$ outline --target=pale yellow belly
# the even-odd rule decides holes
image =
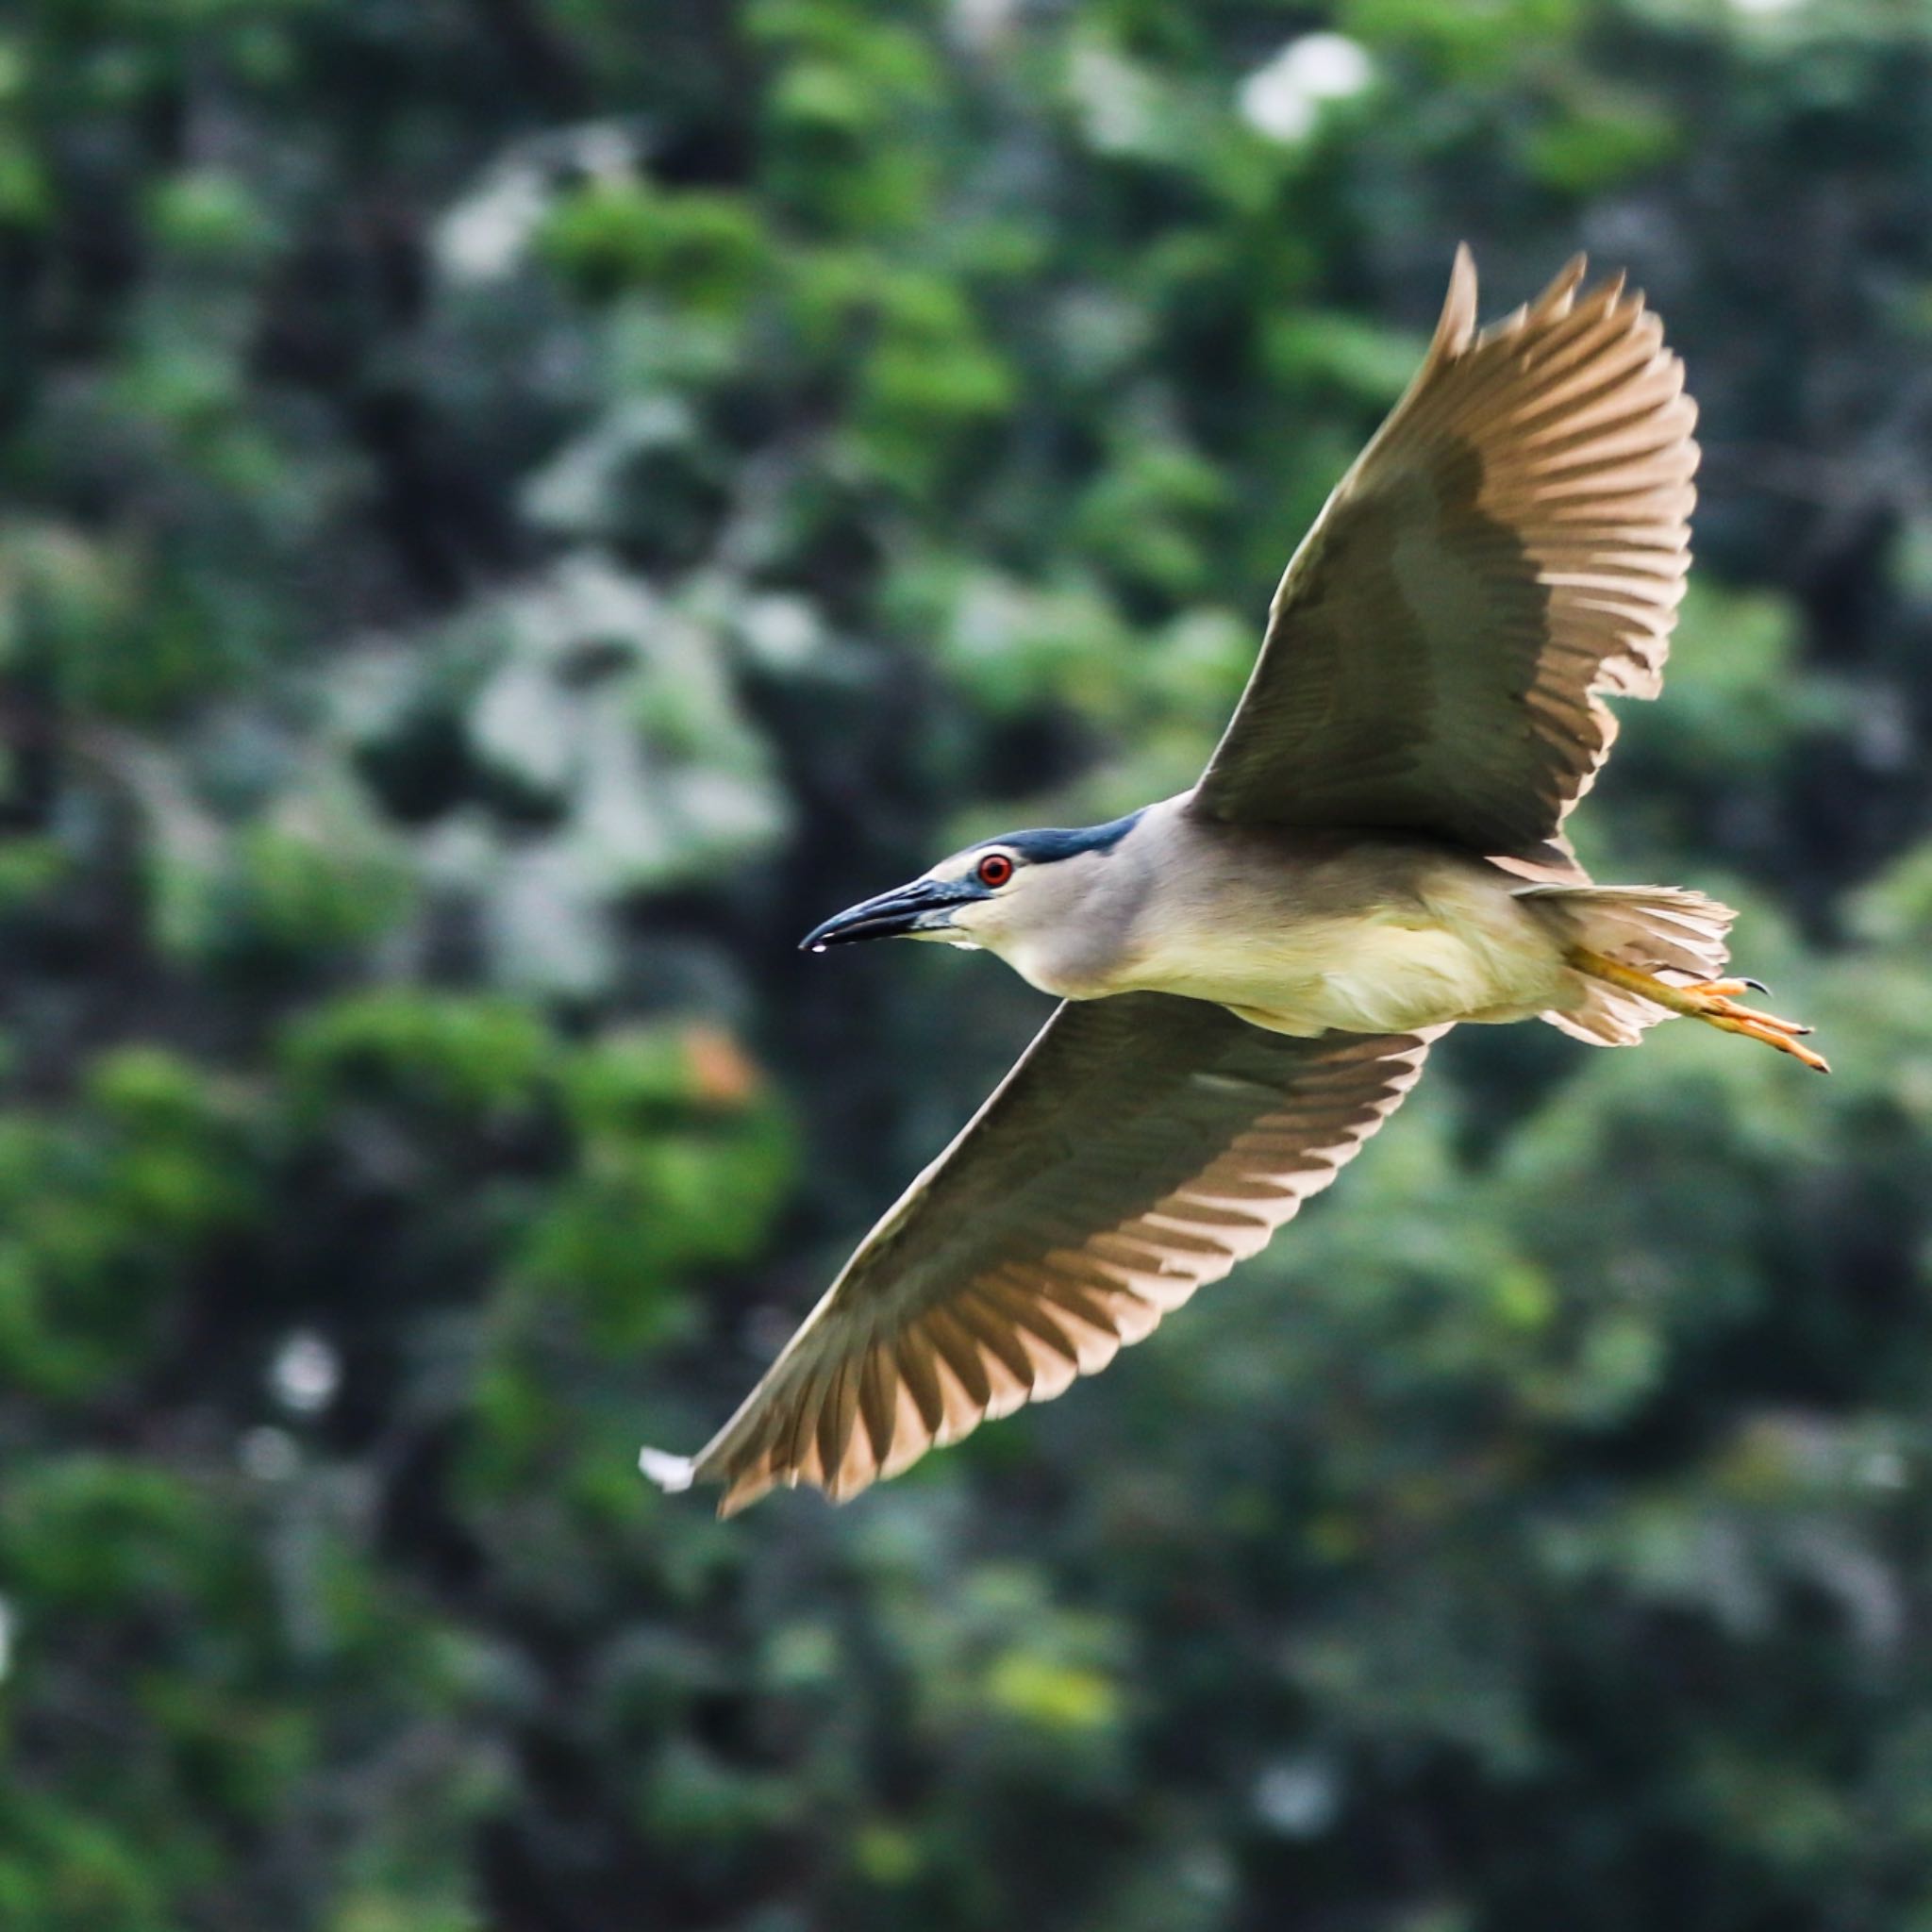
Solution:
[[[1164,989],[1214,1000],[1260,1026],[1295,1035],[1334,1029],[1365,1032],[1401,1031],[1458,1021],[1499,1022],[1529,1017],[1567,998],[1565,968],[1540,924],[1509,918],[1500,930],[1360,920],[1299,929],[1274,944],[1217,949],[1215,958],[1165,962]]]

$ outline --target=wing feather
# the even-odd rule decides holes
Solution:
[[[723,1482],[727,1514],[780,1485],[815,1484],[841,1500],[991,1417],[1056,1394],[1150,1332],[1162,1317],[1256,1251],[1348,1161],[1415,1081],[1434,1033],[1297,1039],[1264,1032],[1208,1003],[1142,992],[1061,1007],[981,1112],[885,1217],[735,1416],[693,1459],[645,1452],[645,1470],[669,1488],[697,1479]]]
[[[1685,578],[1697,450],[1680,359],[1664,346],[1660,322],[1618,276],[1582,292],[1583,259],[1572,261],[1538,300],[1478,333],[1474,265],[1459,249],[1441,318],[1417,379],[1334,493],[1284,575],[1249,688],[1195,792],[1196,809],[1230,821],[1415,832],[1545,864],[1565,862],[1558,827],[1609,753],[1617,724],[1600,695],[1656,696]]]

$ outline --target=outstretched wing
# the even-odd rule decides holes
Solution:
[[[977,1115],[872,1232],[818,1307],[721,1433],[693,1459],[644,1451],[644,1471],[670,1489],[705,1479],[726,1484],[720,1513],[732,1514],[777,1485],[814,1484],[841,1500],[994,1416],[1061,1392],[1077,1374],[1094,1373],[1196,1291],[1262,1247],[1307,1198],[1327,1185],[1413,1085],[1436,1029],[1413,1034],[1299,1039],[1265,1032],[1209,1004],[1153,992],[1062,1005]]]
[[[1660,323],[1617,278],[1578,295],[1585,263],[1574,260],[1535,304],[1477,334],[1475,274],[1466,248],[1458,250],[1441,319],[1417,379],[1337,489],[1289,566],[1274,597],[1261,655],[1236,714],[1196,790],[1194,808],[1224,821],[1408,831],[1451,839],[1484,854],[1534,854],[1592,781],[1617,729],[1598,692],[1655,697],[1686,572],[1697,449],[1680,359],[1663,347]]]

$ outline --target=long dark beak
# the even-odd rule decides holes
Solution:
[[[801,949],[818,953],[832,945],[946,929],[950,924],[950,908],[985,896],[985,890],[973,882],[923,879],[880,894],[839,913],[812,929],[801,942]]]

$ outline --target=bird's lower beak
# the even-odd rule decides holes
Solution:
[[[832,945],[887,938],[942,932],[950,929],[952,908],[985,894],[970,882],[922,879],[875,896],[840,913],[812,929],[800,943],[803,950],[820,952]]]

